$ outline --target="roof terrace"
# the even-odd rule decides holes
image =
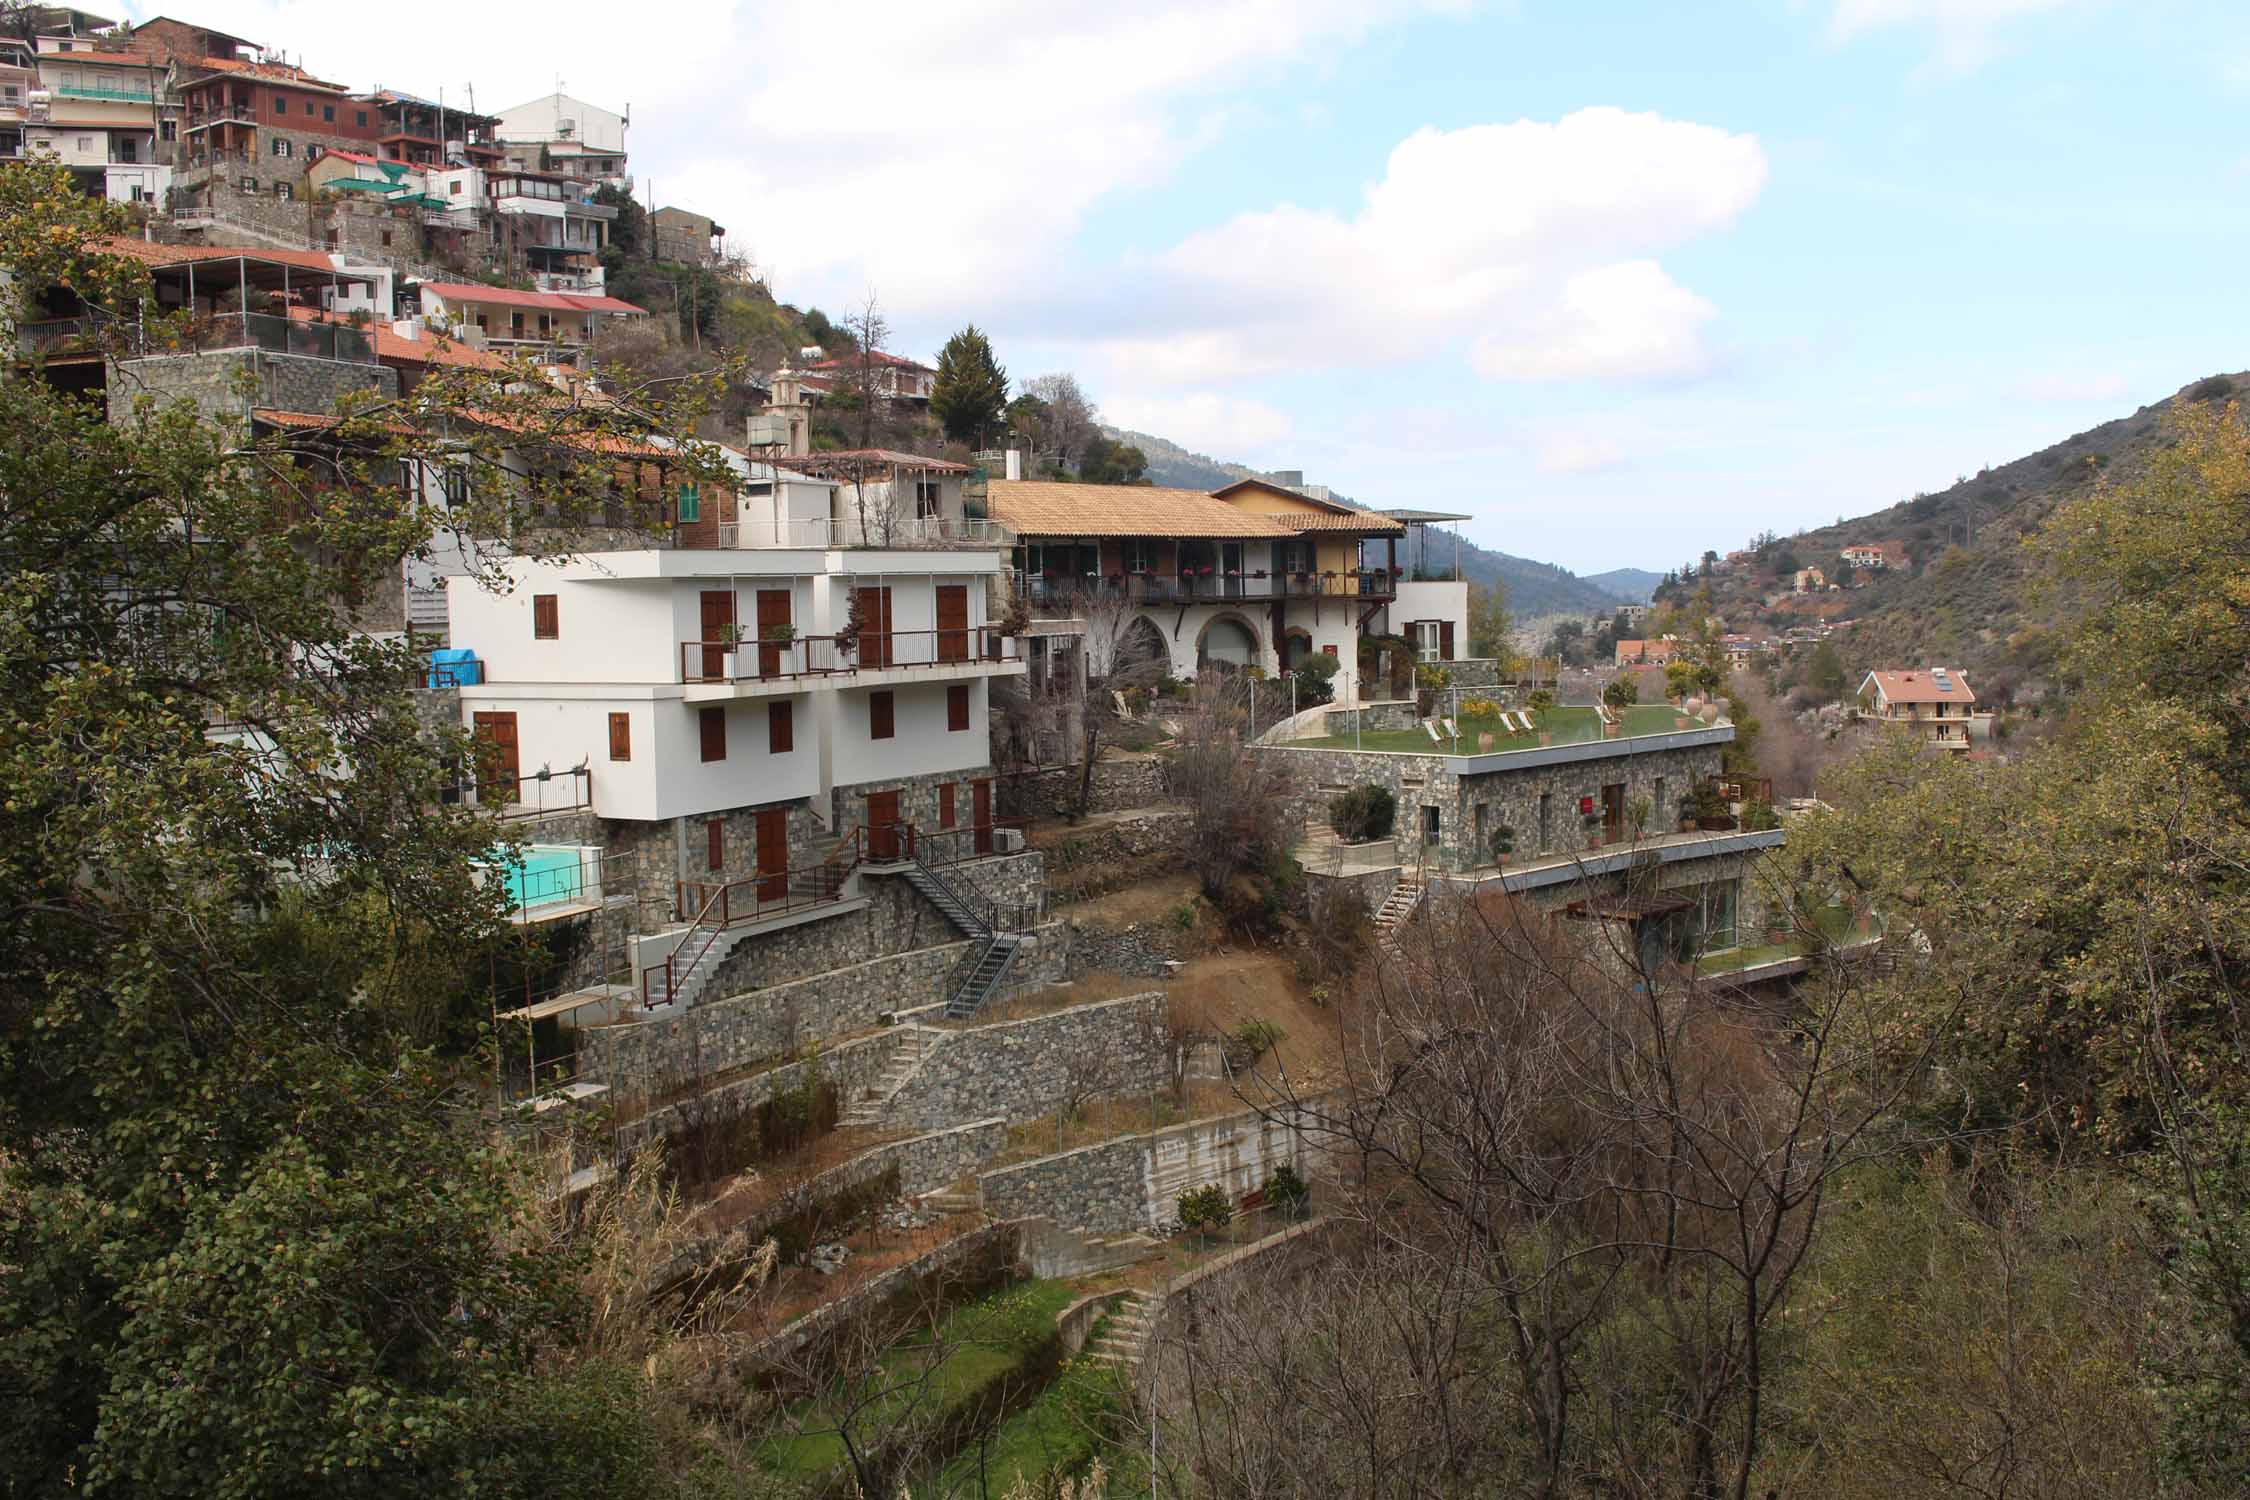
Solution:
[[[1440,720],[1434,737],[1429,728],[1378,730],[1361,727],[1278,742],[1292,748],[1475,758],[1690,735],[1708,736],[1713,741],[1732,738],[1731,724],[1708,724],[1668,705],[1644,705],[1612,711],[1606,723],[1602,711],[1592,707],[1559,707],[1540,712],[1526,710],[1479,717],[1462,716],[1451,721],[1455,733],[1448,734]],[[1346,707],[1328,714],[1322,728],[1331,727],[1339,715],[1354,716],[1354,711]],[[1681,743],[1704,743],[1700,738]]]

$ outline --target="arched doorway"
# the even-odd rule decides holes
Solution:
[[[1285,671],[1298,669],[1313,653],[1313,644],[1310,632],[1293,627],[1284,632],[1280,645],[1281,666]]]
[[[1205,628],[1198,646],[1198,668],[1214,666],[1232,670],[1242,670],[1258,663],[1260,655],[1258,639],[1253,629],[1238,617],[1229,615],[1214,620]]]
[[[1170,654],[1168,644],[1161,629],[1145,615],[1135,616],[1116,644],[1116,671],[1135,680],[1170,675]]]

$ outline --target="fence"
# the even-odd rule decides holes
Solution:
[[[916,631],[862,631],[855,634],[793,636],[786,640],[703,639],[682,642],[678,650],[681,683],[727,683],[846,673],[862,670],[1000,662],[1020,659],[1020,643],[992,625]]]
[[[1172,576],[1143,573],[1077,576],[1016,574],[1018,592],[1035,604],[1068,604],[1076,599],[1121,599],[1153,605],[1320,598],[1388,599],[1395,596],[1395,579],[1388,569],[1318,573],[1218,573],[1208,568]]]
[[[871,501],[868,516],[797,517],[773,516],[722,524],[718,527],[720,548],[921,548],[970,545],[1002,546],[1009,538],[1000,522],[982,518],[944,517],[907,518],[890,513],[887,501]]]

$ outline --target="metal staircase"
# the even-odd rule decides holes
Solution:
[[[1026,938],[1020,933],[995,932],[964,956],[947,982],[946,1016],[953,1021],[971,1018],[1002,984]]]
[[[1378,945],[1391,957],[1403,957],[1396,938],[1397,931],[1419,910],[1428,890],[1421,870],[1417,868],[1409,871],[1403,871],[1377,912],[1373,922]]]
[[[968,1020],[1000,988],[1030,934],[1001,927],[999,910],[993,903],[958,887],[925,858],[922,841],[910,834],[902,841],[911,861],[898,873],[950,923],[971,940],[973,945],[948,975],[943,992],[948,1020]]]

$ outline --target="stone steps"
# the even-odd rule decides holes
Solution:
[[[1127,1292],[1112,1308],[1086,1346],[1083,1357],[1092,1364],[1130,1374],[1138,1369],[1152,1337],[1156,1319],[1161,1313],[1161,1299],[1149,1299],[1137,1292]]]
[[[841,1111],[838,1123],[844,1126],[871,1126],[881,1123],[885,1108],[943,1042],[946,1034],[935,1029],[909,1025],[898,1029],[900,1034],[891,1057],[875,1081]]]

